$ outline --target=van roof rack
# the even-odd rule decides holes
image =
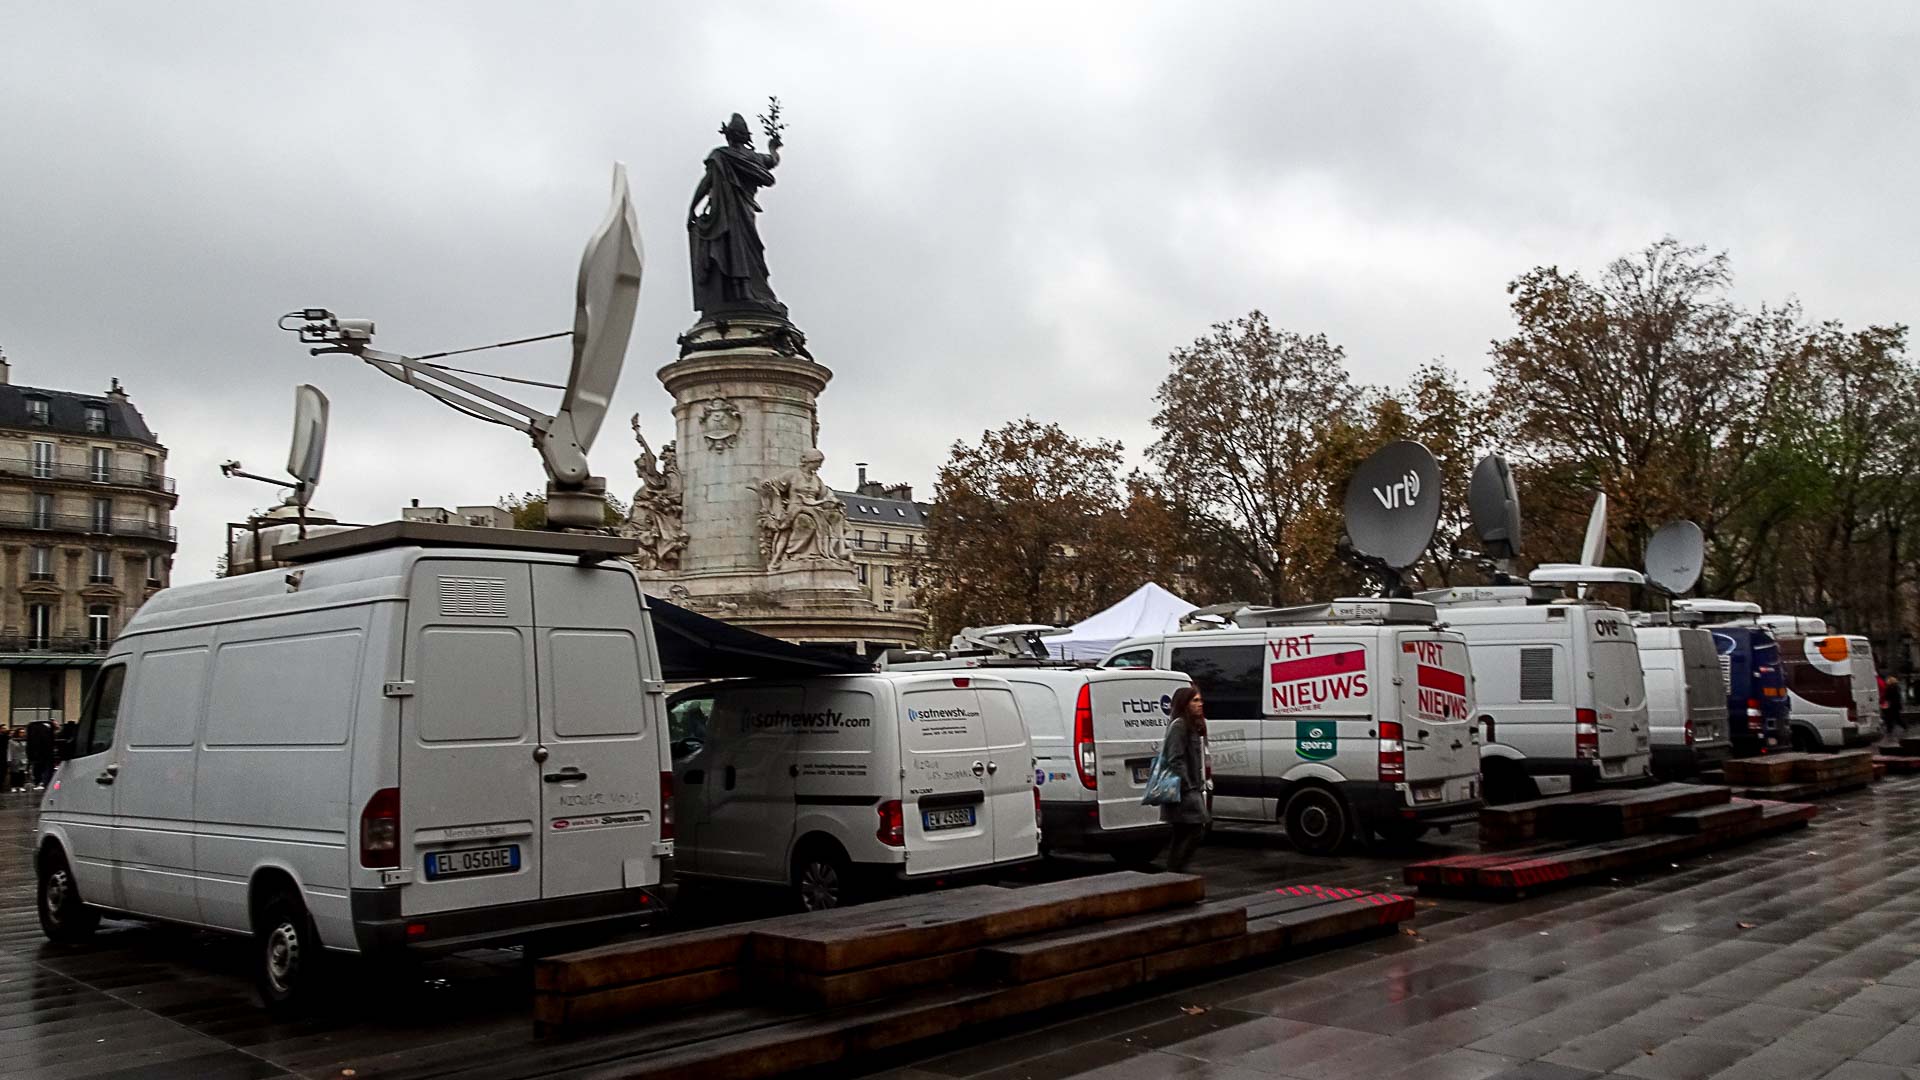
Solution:
[[[1833,633],[1826,621],[1818,617],[1775,614],[1768,613],[1760,615],[1758,621],[1759,625],[1778,634],[1795,634],[1805,636],[1821,636]]]
[[[405,546],[475,548],[545,552],[579,557],[582,562],[597,562],[638,552],[637,540],[609,535],[524,530],[400,520],[277,545],[272,551],[274,560],[290,563],[307,563],[322,559]]]
[[[1538,585],[1578,585],[1611,584],[1643,585],[1647,582],[1643,573],[1628,568],[1566,563],[1540,564],[1529,576],[1529,582]]]
[[[1416,594],[1417,598],[1440,607],[1457,606],[1471,606],[1480,607],[1542,605],[1559,598],[1560,590],[1551,587],[1520,584],[1461,586],[1443,589],[1424,590]]]
[[[1637,626],[1656,627],[1700,627],[1706,622],[1705,612],[1683,609],[1676,609],[1668,612],[1631,612],[1633,624]]]
[[[1397,624],[1434,625],[1439,621],[1435,606],[1423,600],[1396,598],[1341,598],[1328,603],[1281,607],[1238,605],[1226,623],[1238,629],[1294,625],[1346,624]]]

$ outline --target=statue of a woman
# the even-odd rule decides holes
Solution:
[[[785,318],[788,310],[773,293],[755,216],[760,210],[754,192],[775,183],[772,170],[779,165],[781,140],[776,129],[770,137],[768,155],[754,151],[751,131],[737,112],[721,130],[728,143],[711,151],[705,162],[706,171],[693,196],[688,222],[694,304],[703,315],[714,316],[728,313],[767,314]]]
[[[818,474],[825,457],[817,448],[802,452],[799,467],[777,478],[760,481],[762,546],[770,571],[791,563],[810,560],[849,561],[850,551],[846,536],[845,505]]]

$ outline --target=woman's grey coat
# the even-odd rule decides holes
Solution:
[[[1204,791],[1205,773],[1204,737],[1190,733],[1188,719],[1182,717],[1172,722],[1167,731],[1161,753],[1168,770],[1180,777],[1182,794],[1179,804],[1160,807],[1162,820],[1169,823],[1203,825],[1210,819]]]

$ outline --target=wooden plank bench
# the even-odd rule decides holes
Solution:
[[[1751,787],[1768,786],[1785,783],[1791,780],[1796,762],[1809,756],[1801,753],[1781,753],[1752,758],[1731,759],[1723,765],[1723,773],[1728,784],[1738,787],[1744,786]]]
[[[1746,799],[1731,799],[1726,803],[1673,813],[1657,824],[1661,831],[1675,833],[1699,833],[1739,827],[1758,820],[1763,813],[1760,802]]]

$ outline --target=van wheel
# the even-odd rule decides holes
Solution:
[[[1804,728],[1796,727],[1791,730],[1791,743],[1794,752],[1809,753],[1817,752],[1821,747],[1811,730]]]
[[[796,899],[802,911],[820,911],[844,906],[853,902],[852,871],[848,859],[835,848],[822,844],[816,844],[806,849],[796,858],[793,869],[793,886]]]
[[[323,949],[310,917],[298,899],[282,891],[268,900],[261,913],[254,935],[255,982],[262,1000],[271,1013],[289,1016],[303,1011],[316,995],[315,986],[324,963]]]
[[[53,942],[64,944],[78,944],[89,938],[98,927],[99,913],[83,903],[69,864],[61,850],[49,850],[43,861],[37,889],[37,907],[40,924],[46,937]]]
[[[1287,801],[1284,814],[1288,839],[1295,849],[1303,854],[1330,855],[1337,853],[1346,843],[1350,834],[1349,816],[1343,800],[1331,790],[1318,786],[1304,786],[1296,790]]]

